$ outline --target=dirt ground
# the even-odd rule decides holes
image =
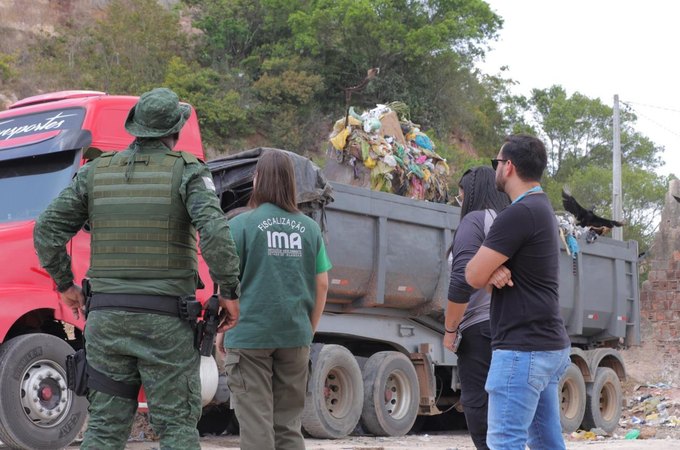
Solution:
[[[345,439],[333,440],[306,439],[305,443],[307,450],[408,450],[412,449],[425,450],[474,450],[475,448],[466,432],[462,431],[457,431],[418,435],[411,435],[403,437],[382,438],[372,437],[350,437]],[[618,449],[639,450],[665,450],[680,449],[680,439],[662,439],[628,440],[611,438],[594,441],[573,441],[566,437],[567,450],[585,450],[589,449],[606,450]],[[213,436],[201,438],[201,449],[206,450],[234,450],[239,448],[238,436]],[[158,448],[158,443],[150,442],[129,442],[125,450],[150,450]]]
[[[565,436],[568,449],[642,449],[659,450],[680,449],[680,377],[679,362],[669,358],[663,358],[651,343],[642,346],[622,351],[627,370],[628,379],[623,385],[625,403],[618,429],[611,436],[597,436],[584,430]],[[466,430],[457,430],[415,434],[402,437],[383,437],[353,436],[338,440],[305,439],[306,448],[310,450],[403,450],[407,449],[438,450],[473,450],[474,446]],[[158,442],[150,439],[154,435],[140,422],[133,433],[137,440],[131,439],[125,447],[129,450],[149,450],[158,448]],[[201,437],[201,446],[203,450],[239,449],[238,436],[226,435]],[[634,429],[641,433],[636,440],[624,439]]]

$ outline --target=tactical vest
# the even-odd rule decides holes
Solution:
[[[130,151],[101,154],[89,174],[88,185],[89,218],[91,229],[91,261],[88,276],[92,278],[166,279],[175,278],[197,278],[196,230],[192,225],[179,191],[185,164],[198,161],[193,155],[169,150],[164,153],[135,154],[135,166],[130,179],[126,180],[125,176]]]

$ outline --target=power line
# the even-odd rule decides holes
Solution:
[[[680,137],[680,133],[671,129],[648,116],[642,113],[631,106],[630,103],[636,103],[631,101],[625,102],[621,101],[621,102],[635,111],[639,116],[644,118],[654,124],[666,131],[674,135],[675,136]],[[680,112],[680,110],[672,110],[670,111]],[[663,110],[667,108],[656,107]]]
[[[626,102],[621,101],[621,103],[631,104],[643,106],[658,109],[663,110],[680,113],[680,109],[677,109],[665,107],[654,105],[643,103],[631,101],[630,100]]]

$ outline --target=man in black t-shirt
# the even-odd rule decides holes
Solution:
[[[481,247],[466,267],[466,281],[475,288],[493,285],[490,315],[493,355],[485,388],[489,394],[487,445],[492,449],[524,449],[527,444],[530,448],[565,449],[559,415],[558,382],[569,363],[570,341],[560,315],[558,295],[558,270],[559,244],[558,229],[553,210],[539,183],[547,162],[545,147],[539,139],[526,135],[508,136],[492,164],[496,172],[496,187],[509,195],[513,203],[499,213]]]

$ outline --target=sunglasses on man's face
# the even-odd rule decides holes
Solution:
[[[506,159],[491,159],[491,163],[493,170],[496,170],[500,162],[506,162],[510,160]]]

